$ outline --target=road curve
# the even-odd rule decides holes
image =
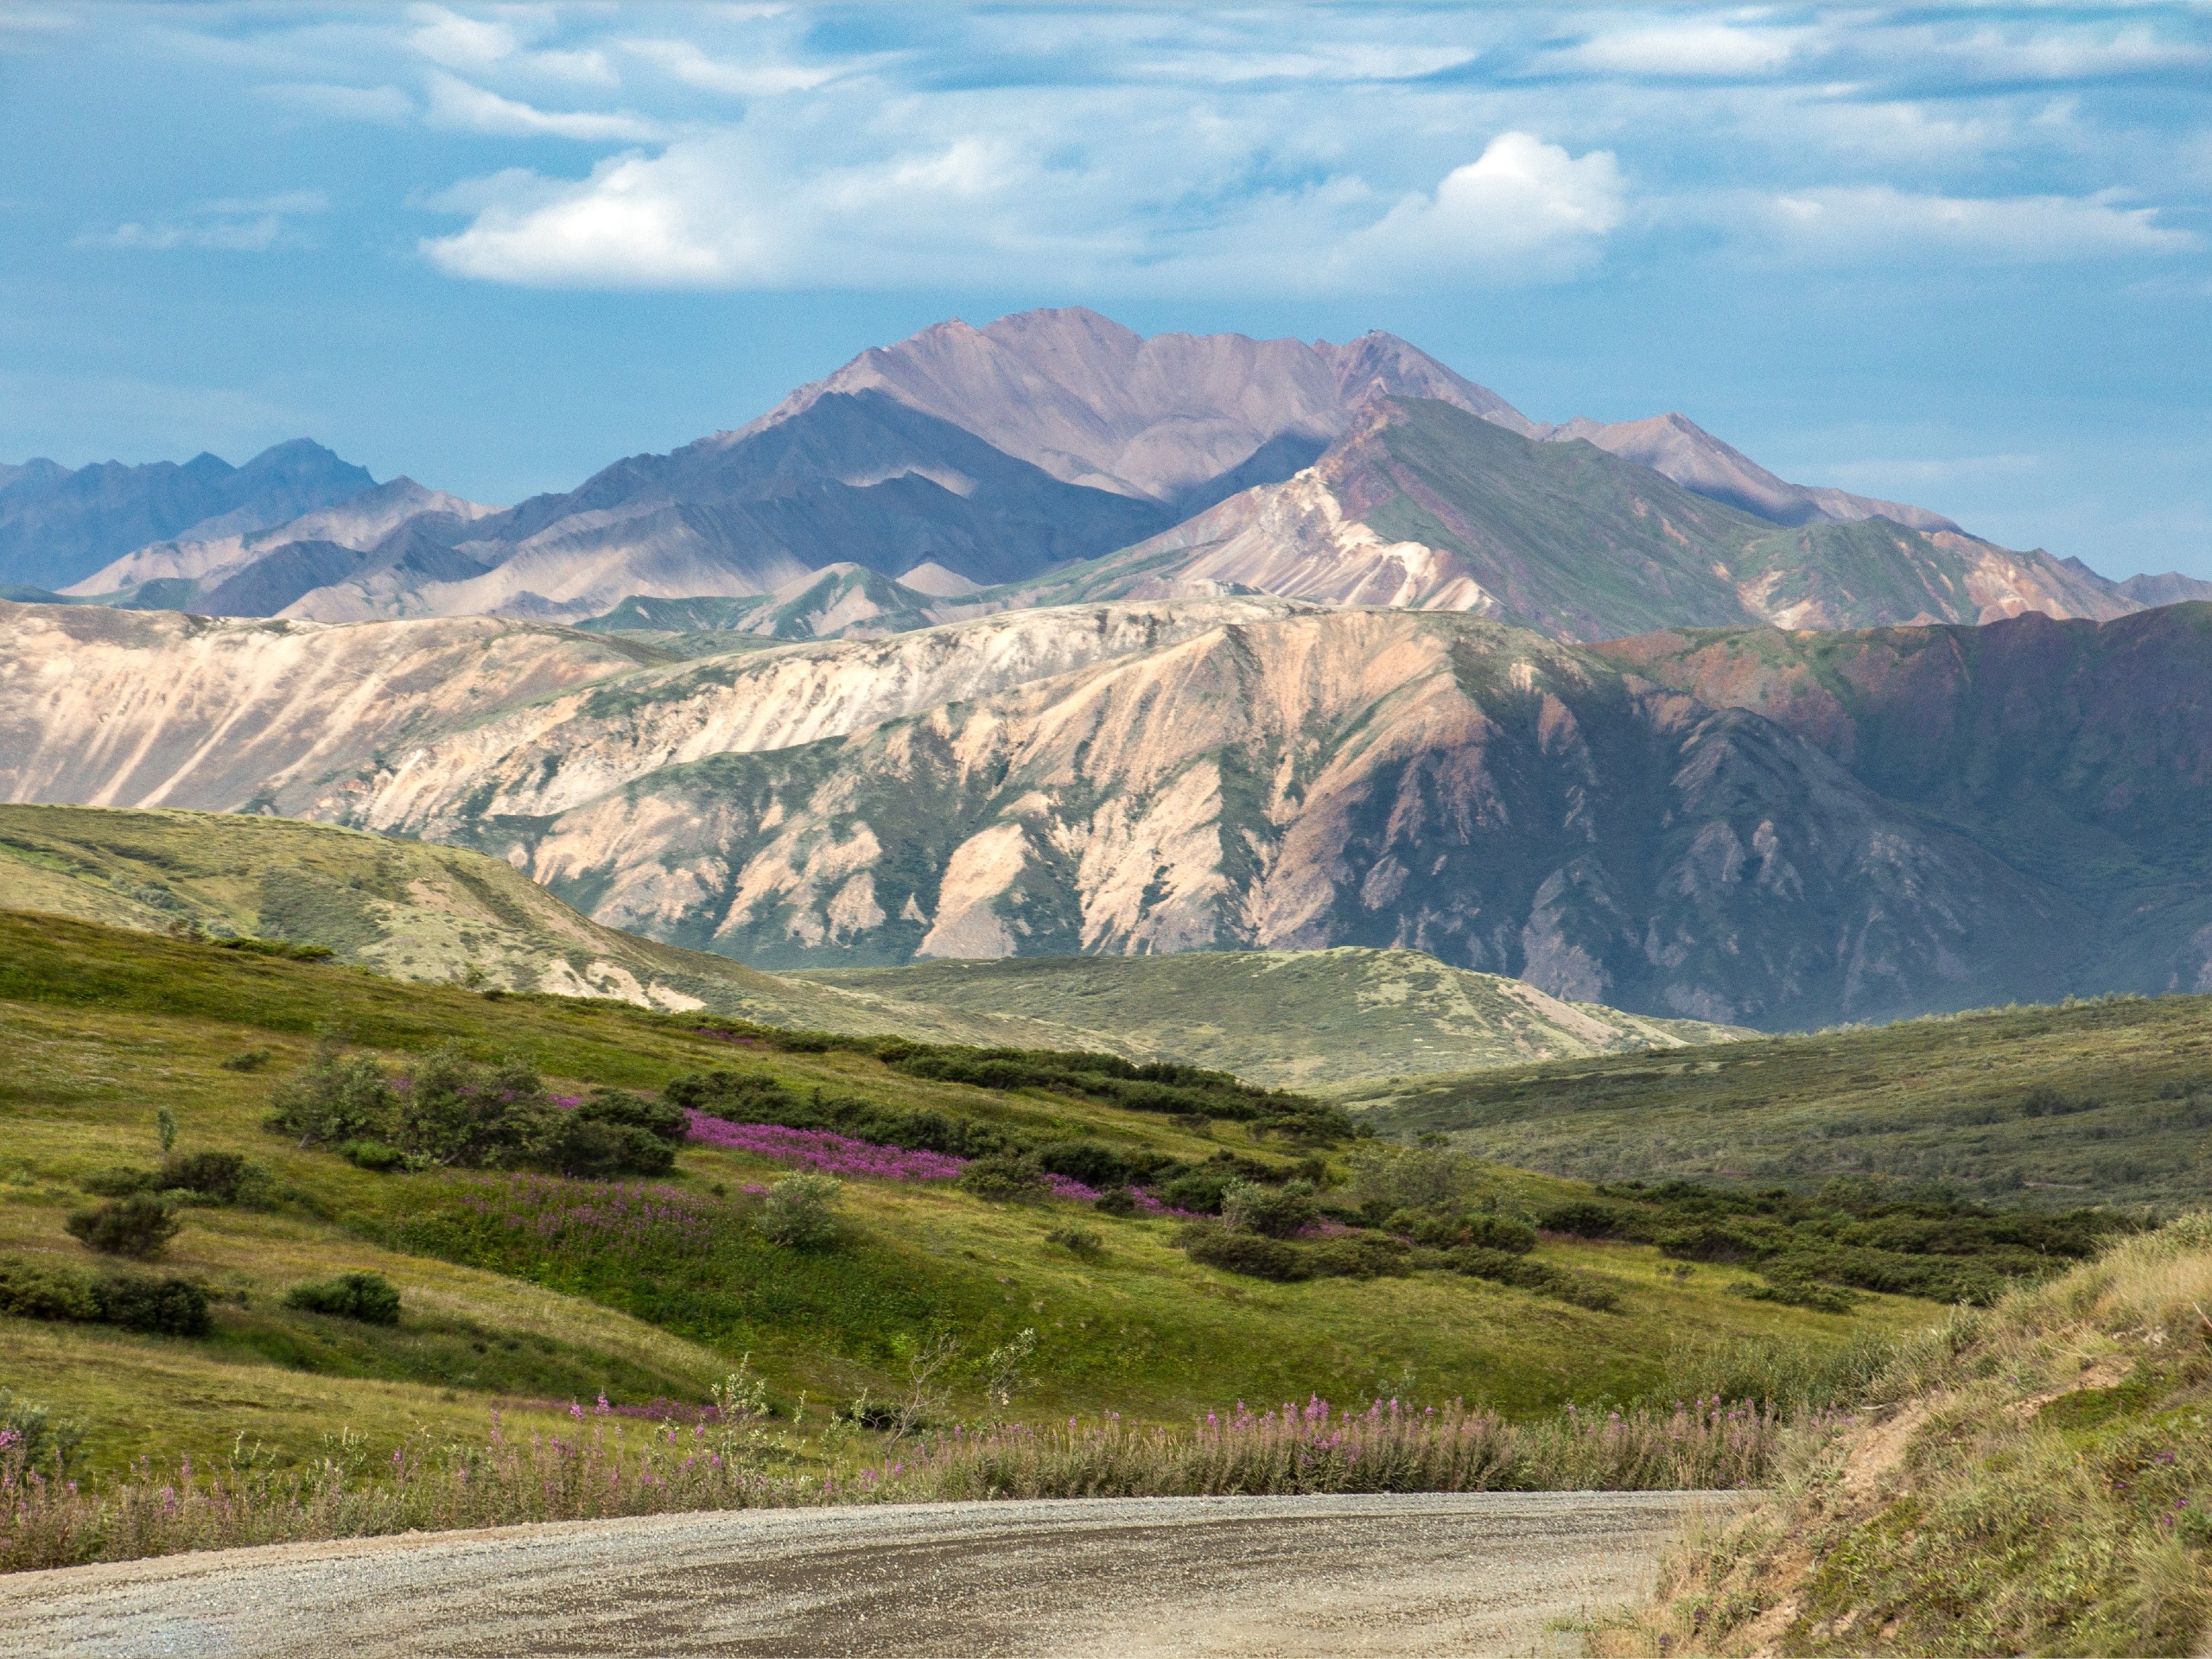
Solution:
[[[1580,1641],[1556,1626],[1642,1593],[1659,1552],[1694,1507],[1731,1504],[1731,1495],[1542,1493],[1011,1502],[690,1514],[214,1552],[0,1577],[0,1655],[162,1659],[568,1656],[1077,1656],[1088,1659],[1217,1656],[1311,1659],[1579,1652]]]

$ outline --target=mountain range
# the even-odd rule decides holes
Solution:
[[[111,461],[70,470],[46,459],[0,467],[0,584],[58,589],[98,572],[118,556],[164,539],[219,539],[275,525],[359,494],[375,483],[369,473],[303,438],[274,446],[237,468],[206,452],[182,465],[163,462],[133,467]]]
[[[219,554],[141,547],[68,588],[104,602],[327,620],[493,613],[575,622],[620,616],[629,601],[752,599],[713,625],[779,639],[870,635],[1043,603],[1255,591],[1324,601],[1471,611],[1580,640],[1663,626],[1758,622],[1822,627],[1986,619],[2023,611],[2105,619],[2149,603],[2075,563],[1999,548],[1927,509],[1784,481],[1676,413],[1624,423],[1541,423],[1400,339],[1372,333],[1345,345],[1226,335],[1142,337],[1088,310],[1019,313],[980,329],[953,321],[861,356],[742,428],[607,467],[576,489],[493,512],[397,480],[340,521],[324,515],[226,540]],[[219,539],[194,530],[186,549]]]
[[[1462,613],[1338,609],[1249,596],[1038,608],[876,639],[785,645],[683,661],[617,636],[486,617],[331,626],[25,605],[0,607],[0,792],[15,798],[275,811],[491,852],[607,925],[771,968],[855,967],[925,958],[1167,953],[1203,949],[1415,948],[1459,968],[1522,978],[1552,995],[1656,1015],[1777,1027],[2094,991],[2212,986],[2212,874],[2206,862],[2212,606],[2183,605],[2096,623],[2044,619],[1827,633],[1764,629],[1664,632],[1592,649]],[[2166,719],[2142,720],[2145,686]]]

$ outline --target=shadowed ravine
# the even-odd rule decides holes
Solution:
[[[996,1503],[688,1515],[209,1553],[16,1576],[0,1581],[0,1655],[744,1655],[1425,1656],[1574,1651],[1578,1638],[1561,1628],[1648,1592],[1656,1554],[1694,1507],[1731,1503],[1726,1493],[1544,1493]]]

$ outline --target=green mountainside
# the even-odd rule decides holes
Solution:
[[[1418,950],[1347,947],[1316,951],[1194,952],[1183,955],[930,962],[894,968],[802,972],[788,977],[956,1010],[1019,1015],[1099,1033],[1097,1040],[1160,1052],[1262,1082],[1305,1088],[1522,1061],[1726,1040],[1745,1033],[1731,1027],[1633,1015],[1597,1004],[1562,1002],[1520,981],[1458,969]]]
[[[1343,1090],[1338,1097],[1382,1134],[1445,1133],[1454,1145],[1482,1157],[1592,1180],[1690,1179],[1811,1187],[1836,1176],[1946,1183],[1984,1201],[2066,1207],[2091,1203],[2200,1207],[2212,1196],[2212,996],[2176,995],[1998,1009],[1721,1045],[1686,1054],[1611,1057]]]

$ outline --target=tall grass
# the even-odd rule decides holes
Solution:
[[[603,1407],[568,1433],[509,1437],[496,1421],[483,1446],[404,1446],[379,1468],[342,1437],[314,1468],[284,1474],[234,1469],[160,1472],[143,1460],[128,1477],[94,1491],[29,1466],[22,1449],[0,1446],[0,1570],[22,1570],[238,1546],[446,1529],[755,1507],[941,1499],[1574,1489],[1644,1490],[1750,1486],[1774,1460],[1784,1426],[1773,1408],[1711,1399],[1660,1411],[1577,1412],[1526,1424],[1457,1404],[1417,1409],[1391,1401],[1357,1412],[1315,1399],[1264,1411],[1211,1414],[1186,1430],[1132,1427],[1116,1414],[1089,1423],[954,1430],[862,1459],[834,1447],[828,1464],[809,1461],[816,1452],[736,1411],[709,1423],[661,1424],[636,1433]]]

